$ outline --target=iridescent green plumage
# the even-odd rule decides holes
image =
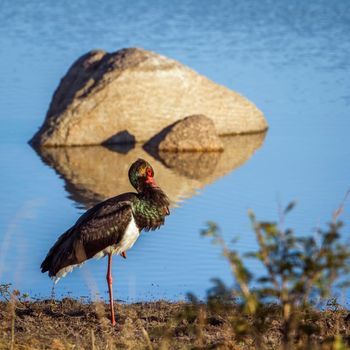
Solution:
[[[139,198],[133,203],[132,207],[135,219],[138,226],[147,230],[159,228],[164,222],[164,217],[167,213],[164,207],[164,203],[156,204],[158,203],[153,203],[147,199]]]

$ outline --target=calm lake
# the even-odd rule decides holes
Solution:
[[[176,1],[72,1],[48,2],[4,0],[0,2],[0,165],[0,283],[12,283],[14,287],[37,297],[49,297],[53,282],[39,270],[40,263],[57,237],[76,221],[86,208],[102,199],[131,189],[127,179],[127,169],[136,158],[143,157],[154,165],[157,181],[176,205],[160,231],[145,232],[129,252],[127,260],[115,256],[113,267],[115,298],[129,302],[139,300],[165,299],[180,300],[190,291],[202,297],[211,285],[211,279],[218,277],[231,284],[230,268],[217,247],[199,234],[208,220],[218,222],[227,241],[239,237],[234,245],[241,253],[255,248],[255,240],[247,215],[248,208],[252,208],[261,220],[278,219],[278,204],[295,200],[299,203],[286,222],[302,234],[312,233],[315,227],[326,225],[350,186],[350,4],[348,0],[328,1]],[[160,162],[137,146],[133,149],[94,147],[49,149],[39,154],[26,143],[42,123],[53,93],[63,75],[78,57],[94,48],[114,51],[125,47],[142,47],[173,58],[215,81],[246,96],[264,112],[270,127],[266,135],[253,135],[225,138],[225,152],[221,154],[169,157]],[[67,295],[107,298],[106,272],[107,259],[90,261],[60,281],[56,287],[56,296]],[[341,218],[350,224],[350,199]],[[350,230],[347,224],[343,231],[345,239]]]

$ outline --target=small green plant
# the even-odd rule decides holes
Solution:
[[[10,290],[12,285],[9,283],[1,283],[0,286],[0,302],[2,298],[2,300],[13,304],[15,308],[27,308],[27,304],[29,300],[29,296],[28,293],[21,293],[19,290],[15,289]]]
[[[341,239],[340,231],[344,224],[338,218],[342,210],[338,209],[333,216],[333,219],[326,229],[317,229],[316,234],[309,236],[298,236],[291,228],[284,229],[285,216],[294,208],[294,203],[290,203],[283,212],[279,223],[266,221],[258,221],[253,211],[249,211],[249,216],[258,245],[258,249],[242,256],[228,246],[222,237],[219,227],[214,222],[209,222],[206,228],[202,231],[202,235],[212,237],[214,243],[221,246],[223,255],[228,259],[236,285],[235,289],[226,286],[219,280],[214,280],[215,286],[207,293],[208,305],[217,311],[225,305],[229,305],[235,299],[238,309],[237,316],[231,320],[237,339],[250,333],[255,340],[255,346],[260,349],[266,348],[268,345],[263,335],[267,328],[272,327],[274,320],[279,319],[281,326],[281,344],[284,349],[294,349],[295,344],[311,344],[313,337],[322,331],[317,322],[317,311],[323,305],[320,301],[325,300],[331,296],[334,287],[343,287],[347,285],[350,269],[350,249]],[[265,271],[261,276],[257,277],[249,270],[244,262],[244,258],[254,258],[261,263]],[[335,345],[343,342],[338,334],[334,339]],[[318,301],[318,308],[314,305]],[[337,304],[333,299],[333,305]]]
[[[11,290],[10,292],[11,284],[9,283],[1,283],[0,286],[0,298],[6,301],[10,301],[11,297]]]

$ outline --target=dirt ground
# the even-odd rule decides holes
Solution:
[[[256,349],[257,345],[249,332],[239,336],[235,331],[237,324],[233,326],[236,311],[234,306],[222,312],[213,312],[204,304],[194,307],[190,304],[182,302],[172,303],[163,301],[128,304],[115,304],[117,326],[111,327],[109,319],[109,305],[102,303],[86,303],[67,298],[52,304],[51,300],[28,302],[0,302],[0,349],[122,349],[248,349]],[[328,310],[318,313],[314,321],[319,331],[307,339],[313,339],[312,346],[305,345],[305,339],[302,346],[297,344],[292,349],[314,349],[317,344],[319,349],[335,349],[334,342],[337,334],[342,334],[343,340],[350,335],[346,309],[334,311]],[[277,316],[275,320],[265,319],[269,326],[264,331],[265,349],[278,349],[281,343],[281,325]],[[275,316],[271,312],[270,318]]]

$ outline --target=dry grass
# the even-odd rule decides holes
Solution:
[[[55,349],[59,350],[74,349],[163,349],[256,349],[255,341],[249,331],[241,334],[236,333],[237,326],[236,322],[238,309],[233,305],[215,310],[204,304],[193,305],[183,302],[171,303],[163,301],[125,305],[121,304],[116,305],[117,315],[117,327],[111,327],[108,319],[109,311],[108,305],[103,303],[85,303],[67,298],[53,304],[49,301],[41,301],[20,303],[0,302],[0,349]],[[296,340],[295,349],[346,349],[345,344],[350,335],[346,319],[347,310],[338,309],[320,312],[315,310],[301,315],[304,319],[305,335],[309,331],[310,335]],[[263,335],[268,349],[279,349],[281,342],[281,322],[280,311],[277,306],[267,306],[265,315],[267,327]]]

